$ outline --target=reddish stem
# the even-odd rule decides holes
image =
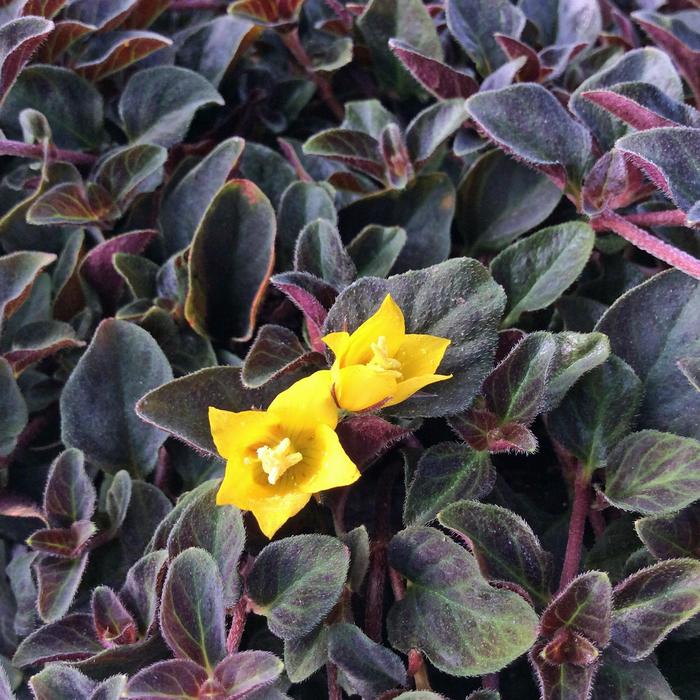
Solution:
[[[607,526],[602,511],[591,508],[589,509],[588,518],[596,538],[598,540],[603,537],[605,531]]]
[[[344,119],[344,111],[343,107],[334,95],[330,82],[322,75],[313,69],[311,60],[303,46],[299,38],[298,29],[295,27],[289,31],[280,33],[281,38],[286,47],[295,58],[299,65],[303,67],[311,80],[315,83],[322,98],[337,119],[341,121]]]
[[[246,595],[242,595],[238,602],[233,608],[231,626],[227,637],[226,646],[228,654],[236,652],[238,650],[245,627],[248,610],[248,599]]]
[[[562,569],[560,581],[560,590],[564,589],[575,577],[578,573],[586,521],[590,503],[590,476],[579,466],[574,482],[574,489],[572,509],[569,524],[569,529],[564,563]]]
[[[343,23],[347,29],[351,29],[353,22],[353,14],[338,0],[325,0],[326,4],[332,9]]]
[[[688,226],[686,213],[679,210],[665,210],[663,211],[644,212],[635,214],[628,214],[624,216],[624,220],[639,226]]]
[[[606,212],[599,215],[591,221],[596,230],[611,230],[640,249],[695,278],[700,280],[700,260],[680,250],[645,231],[621,216],[613,212]]]
[[[4,139],[0,139],[0,155],[33,158],[40,160],[44,158],[44,146],[41,144],[29,144],[18,141]],[[92,154],[52,147],[49,147],[48,152],[49,161],[60,161],[72,163],[78,165],[91,165],[96,161],[97,157]]]
[[[342,700],[342,692],[339,685],[337,676],[338,674],[336,665],[329,662],[326,665],[327,676],[328,694],[329,700]]]

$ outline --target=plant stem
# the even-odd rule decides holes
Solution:
[[[596,538],[596,540],[600,539],[603,535],[607,527],[602,511],[591,508],[589,508],[588,518]]]
[[[645,212],[634,214],[628,214],[624,216],[625,220],[636,225],[643,226],[688,226],[686,213],[680,210],[665,210],[663,211]]]
[[[562,569],[559,589],[563,590],[577,575],[579,568],[585,526],[590,504],[590,477],[579,464],[574,483],[574,489],[572,509],[569,525],[569,529],[564,563]]]
[[[39,159],[43,159],[44,155],[44,146],[41,144],[29,144],[18,141],[4,139],[0,139],[0,155],[22,157]],[[78,165],[92,165],[97,159],[95,155],[81,152],[51,147],[48,152],[50,161],[60,161],[72,163]]]
[[[230,654],[238,650],[245,626],[247,617],[248,607],[248,598],[244,593],[241,597],[233,609],[231,625],[227,638],[226,645],[227,652]]]
[[[327,677],[328,693],[329,700],[342,700],[342,692],[339,686],[337,676],[337,667],[330,662],[326,664]]]
[[[482,677],[482,687],[487,690],[499,690],[499,678],[497,673],[492,673]]]
[[[427,669],[423,655],[418,649],[410,649],[408,655],[408,673],[413,679],[416,690],[431,690]]]
[[[695,278],[700,280],[700,260],[680,250],[645,231],[621,216],[613,212],[604,212],[593,219],[592,223],[597,230],[610,230],[616,233],[640,249]]]
[[[310,59],[300,40],[297,26],[289,31],[280,33],[281,38],[286,47],[298,62],[305,70],[310,79],[315,83],[321,97],[337,119],[342,121],[344,117],[344,111],[343,107],[334,95],[330,82],[325,77],[314,70]]]

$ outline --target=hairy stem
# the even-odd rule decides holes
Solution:
[[[233,609],[231,625],[226,642],[226,647],[229,654],[236,652],[239,647],[245,627],[248,610],[248,598],[243,594]]]
[[[41,160],[44,156],[44,146],[41,144],[29,144],[19,141],[0,139],[0,155],[32,158]],[[59,161],[72,163],[76,165],[91,165],[98,159],[94,155],[86,153],[75,151],[50,147],[48,151],[48,156],[50,161]]]
[[[298,62],[305,70],[310,79],[315,83],[321,97],[331,111],[338,120],[342,121],[344,117],[344,108],[337,99],[334,94],[330,83],[325,77],[314,70],[310,59],[300,40],[297,27],[289,31],[280,33],[281,38],[286,47]]]
[[[342,692],[339,685],[337,675],[338,677],[337,667],[330,662],[326,664],[327,677],[328,693],[329,700],[342,700]]]
[[[586,521],[588,515],[590,503],[590,475],[579,466],[574,482],[574,488],[573,501],[564,563],[562,569],[560,581],[560,590],[564,589],[576,576],[579,569],[581,553]]]
[[[700,260],[680,250],[656,237],[632,223],[627,219],[613,212],[606,212],[594,218],[592,223],[596,230],[611,230],[640,249],[695,278],[700,280]]]
[[[635,214],[628,214],[624,216],[624,220],[639,226],[687,226],[687,217],[684,211],[678,210],[665,210],[663,211],[644,212]]]

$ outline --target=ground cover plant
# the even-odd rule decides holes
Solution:
[[[0,13],[0,698],[47,700],[360,698],[416,700],[694,700],[700,697],[700,39],[698,0],[234,0],[1,0]]]

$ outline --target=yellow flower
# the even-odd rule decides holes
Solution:
[[[276,397],[267,409],[232,412],[209,407],[210,430],[217,450],[227,461],[225,476],[217,495],[217,505],[231,504],[253,513],[263,533],[270,538],[291,517],[300,511],[316,492],[351,484],[359,478],[360,472],[344,451],[334,430],[338,420],[338,411],[331,394],[331,372],[325,369],[299,381]]]
[[[376,405],[391,406],[403,401],[427,385],[448,379],[452,377],[435,373],[451,340],[430,335],[406,334],[403,312],[388,294],[377,312],[358,327],[353,333],[337,332],[326,335],[323,340],[336,356],[332,368],[333,390],[338,406],[349,411],[361,411]]]

